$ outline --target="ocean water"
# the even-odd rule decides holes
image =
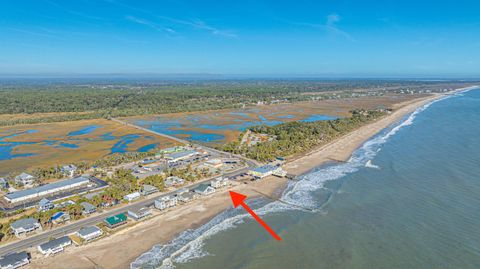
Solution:
[[[299,181],[290,183],[282,195],[282,200],[292,205],[260,199],[246,201],[284,240],[277,242],[241,209],[229,209],[197,229],[184,232],[168,244],[155,246],[132,263],[131,268],[346,268],[480,268],[480,137],[480,90],[472,90],[426,105],[368,141],[354,153],[348,163],[326,165],[318,168],[302,177]]]

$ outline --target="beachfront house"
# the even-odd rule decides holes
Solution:
[[[210,184],[211,186],[216,189],[227,186],[228,184],[228,178],[226,177],[218,177],[214,179],[210,182]]]
[[[194,190],[195,193],[202,195],[209,195],[215,192],[215,188],[206,183],[201,183],[203,184],[199,184]]]
[[[178,201],[179,202],[186,203],[195,199],[197,195],[193,192],[187,191],[188,192],[179,193],[178,192],[176,196]]]
[[[104,220],[104,222],[108,228],[112,229],[127,223],[127,217],[125,214],[121,213],[114,216],[109,217]]]
[[[83,202],[79,204],[82,206],[82,214],[84,215],[88,215],[93,213],[96,212],[97,208],[92,204],[87,202]]]
[[[42,226],[40,224],[36,219],[30,218],[24,218],[11,223],[10,227],[15,235],[18,237],[21,237],[26,235],[37,230],[42,230]]]
[[[30,187],[32,186],[36,179],[35,177],[29,174],[25,173],[21,173],[21,174],[15,177],[14,180],[15,184],[19,186]]]
[[[16,252],[8,254],[0,258],[0,268],[3,269],[12,269],[19,268],[26,265],[30,263],[30,257],[28,253],[24,251],[20,252]]]
[[[137,221],[141,219],[145,218],[151,215],[151,210],[145,207],[141,207],[143,208],[136,209],[132,209],[128,210],[127,214],[133,219]]]
[[[138,192],[135,192],[128,194],[124,196],[124,200],[128,201],[129,202],[139,199],[141,196],[142,195]]]
[[[184,179],[177,176],[169,176],[171,177],[167,177],[164,182],[165,187],[179,186],[180,185],[184,184],[185,180]]]
[[[54,224],[59,224],[64,223],[70,220],[70,215],[66,212],[60,211],[56,213],[51,217],[51,222]]]
[[[68,236],[64,236],[59,238],[51,240],[45,243],[38,246],[38,251],[42,254],[46,256],[52,255],[64,251],[64,248],[72,244],[71,240]]]
[[[49,200],[45,198],[42,198],[39,202],[38,207],[38,211],[41,212],[47,211],[54,208],[54,203]]]
[[[163,210],[167,208],[176,206],[178,201],[176,196],[165,196],[155,200],[154,204],[155,208],[160,209],[158,210]]]
[[[268,176],[278,173],[282,170],[281,167],[270,165],[265,165],[263,166],[257,167],[253,169],[250,170],[249,173],[252,176],[256,179],[261,179]]]
[[[159,191],[157,187],[151,185],[145,184],[142,187],[141,194],[145,196],[155,193]]]
[[[75,165],[71,164],[70,165],[66,165],[61,167],[61,172],[66,176],[71,177],[71,178],[75,176],[75,174],[78,169]]]
[[[76,235],[84,241],[87,242],[95,239],[103,235],[103,231],[99,228],[96,226],[88,226],[81,228],[78,232],[77,230]]]

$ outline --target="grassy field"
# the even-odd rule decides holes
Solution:
[[[145,151],[168,147],[175,145],[174,141],[156,136],[140,130],[124,126],[108,120],[99,119],[97,120],[89,120],[42,124],[20,125],[9,127],[0,127],[0,175],[32,169],[36,167],[48,167],[82,161],[93,161],[114,152]]]
[[[166,133],[189,140],[212,145],[220,145],[235,140],[240,132],[251,126],[264,124],[273,125],[280,123],[292,121],[311,121],[349,116],[352,109],[359,109],[392,108],[397,104],[420,96],[418,95],[401,95],[392,94],[383,96],[325,100],[271,105],[261,105],[239,109],[231,109],[200,112],[182,113],[129,117],[123,119],[133,123],[160,132]]]

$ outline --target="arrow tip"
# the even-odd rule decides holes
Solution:
[[[235,208],[239,206],[238,205],[242,204],[245,198],[246,200],[247,196],[244,195],[233,191],[229,191],[233,204],[233,205]]]

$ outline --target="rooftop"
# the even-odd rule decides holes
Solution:
[[[44,192],[73,184],[83,182],[87,183],[90,179],[88,177],[80,176],[82,177],[78,177],[61,181],[59,181],[34,188],[13,192],[6,195],[4,196],[11,200],[13,199],[17,199],[22,197]]]
[[[39,247],[43,250],[53,249],[61,245],[63,245],[69,242],[71,242],[71,240],[68,236],[64,236],[59,238],[51,240],[45,243],[40,245]]]
[[[1,258],[0,259],[0,267],[3,268],[8,268],[9,265],[13,265],[18,262],[19,262],[25,259],[29,259],[29,255],[24,251],[21,252],[8,254]]]
[[[105,221],[110,225],[115,225],[119,223],[124,222],[128,219],[127,218],[125,214],[122,213],[120,214],[106,218]]]
[[[24,228],[30,228],[36,225],[38,222],[36,219],[32,218],[22,218],[24,219],[20,219],[10,224],[12,225],[10,225],[13,229]]]
[[[188,151],[184,151],[172,153],[167,155],[167,158],[176,159],[189,156],[190,155],[197,153],[197,151],[193,150],[186,150]]]
[[[79,234],[82,236],[87,236],[91,234],[95,233],[102,230],[96,226],[86,226],[88,227],[84,227],[79,230],[78,233]]]
[[[273,171],[277,169],[278,167],[273,166],[269,165],[265,165],[263,166],[257,167],[252,170],[259,173],[265,173]]]

